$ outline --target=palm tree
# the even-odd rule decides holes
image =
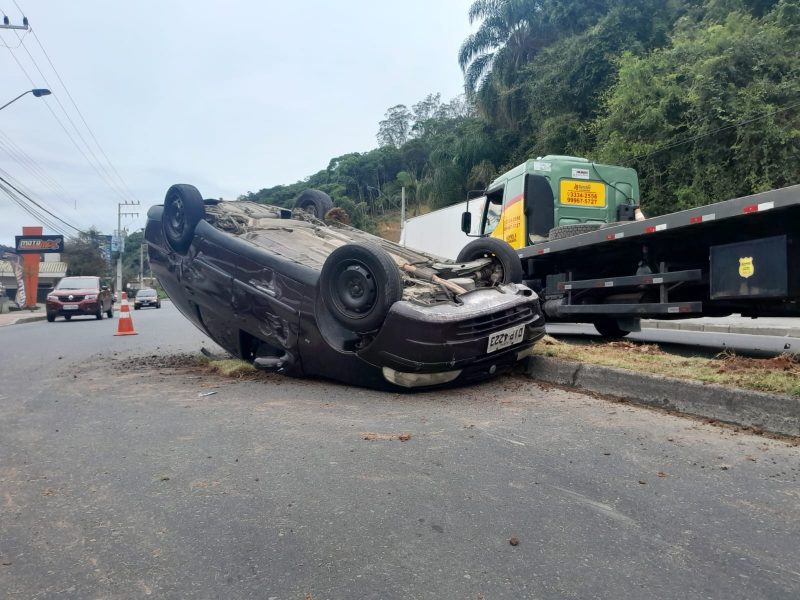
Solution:
[[[542,21],[543,0],[475,0],[469,8],[470,24],[480,20],[480,27],[462,43],[458,56],[459,64],[465,75],[465,88],[468,98],[481,100],[477,92],[487,84],[490,73],[495,77],[497,84],[508,85],[514,74],[520,67],[551,41]]]

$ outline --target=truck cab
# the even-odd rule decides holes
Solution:
[[[528,161],[502,174],[489,185],[482,196],[485,200],[479,224],[472,224],[472,211],[468,210],[462,216],[462,231],[468,235],[494,237],[506,241],[516,250],[534,243],[549,239],[554,233],[563,237],[564,233],[576,234],[598,228],[605,224],[633,220],[635,210],[639,205],[639,186],[636,171],[629,168],[595,163],[584,158],[556,155],[550,155]]]

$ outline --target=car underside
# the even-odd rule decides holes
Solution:
[[[182,313],[231,354],[253,362],[256,366],[299,376],[318,376],[374,388],[418,388],[482,379],[507,370],[530,353],[531,347],[545,332],[537,295],[521,283],[521,268],[514,252],[497,240],[476,240],[467,254],[453,262],[411,250],[338,222],[321,220],[332,203],[323,193],[312,189],[314,204],[302,206],[302,194],[294,210],[243,201],[204,201],[193,186],[175,185],[168,193],[164,204],[150,208],[146,233],[151,267],[169,296]]]

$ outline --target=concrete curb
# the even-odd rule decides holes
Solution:
[[[745,326],[733,324],[731,325],[700,323],[695,324],[691,323],[648,320],[644,320],[640,323],[643,329],[658,329],[703,332],[724,333],[782,337],[800,337],[800,328],[771,327],[767,326]]]
[[[13,320],[4,323],[0,319],[0,327],[8,326],[25,323],[38,321],[46,319],[46,314],[37,314],[39,315],[22,316]]]
[[[529,377],[549,383],[575,387],[640,403],[740,425],[758,427],[772,432],[796,436],[800,436],[800,399],[679,379],[643,374],[621,369],[544,357],[531,357],[527,370]]]

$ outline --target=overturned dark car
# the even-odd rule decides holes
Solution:
[[[338,222],[321,220],[333,206],[329,196],[318,190],[307,190],[298,197],[293,210],[245,201],[204,200],[195,187],[181,183],[168,189],[164,204],[150,207],[145,234],[151,267],[168,295],[182,313],[227,351],[260,367],[298,376],[319,376],[361,386],[383,389],[422,388],[481,380],[506,370],[531,353],[532,346],[544,333],[544,321],[536,294],[521,283],[522,269],[518,257],[507,243],[494,239],[478,238],[465,247],[457,261],[445,260],[405,248]]]

